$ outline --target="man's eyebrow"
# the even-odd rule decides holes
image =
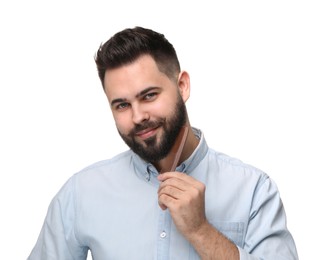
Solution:
[[[150,86],[152,87],[149,87],[143,90],[136,95],[136,98],[138,98],[142,96],[143,96],[149,92],[153,90],[157,90],[161,88],[154,86]]]
[[[117,103],[127,102],[126,101],[128,100],[124,98],[117,98],[119,99],[115,99],[111,101],[111,106],[113,106]]]

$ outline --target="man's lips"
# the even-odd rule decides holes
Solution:
[[[148,138],[154,135],[155,135],[156,131],[157,131],[158,127],[154,127],[156,128],[147,128],[136,133],[136,137],[137,136],[142,139],[143,139],[143,140]]]

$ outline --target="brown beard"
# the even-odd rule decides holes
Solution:
[[[179,133],[181,128],[185,125],[187,118],[187,113],[185,104],[180,95],[178,93],[177,101],[173,115],[167,119],[163,118],[153,121],[146,121],[136,125],[130,132],[127,136],[119,132],[120,135],[124,141],[131,149],[134,152],[138,155],[144,160],[151,163],[160,161],[162,159],[167,156],[175,142],[176,138]],[[144,144],[139,143],[135,139],[136,133],[148,128],[155,128],[159,127],[163,128],[163,133],[158,144],[156,136],[153,136],[144,140]]]

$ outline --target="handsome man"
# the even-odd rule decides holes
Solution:
[[[71,177],[52,201],[37,243],[29,256],[30,260],[50,260],[85,259],[89,249],[94,260],[123,259],[137,259],[141,260],[156,259],[222,259],[226,260],[239,259],[254,259],[283,260],[298,259],[295,244],[286,226],[286,216],[276,185],[266,174],[255,168],[209,148],[203,135],[199,129],[191,127],[185,105],[190,95],[190,81],[188,72],[181,71],[175,50],[163,35],[148,29],[137,27],[117,33],[99,48],[95,59],[103,88],[108,99],[118,132],[130,149],[114,158],[94,164]],[[183,145],[182,152],[177,155],[173,148]],[[176,157],[175,170],[168,168]],[[181,135],[183,140],[176,141]],[[183,134],[186,128],[187,137]]]

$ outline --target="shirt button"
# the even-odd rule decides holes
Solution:
[[[165,238],[167,235],[165,231],[164,231],[160,233],[160,237],[163,238]]]

